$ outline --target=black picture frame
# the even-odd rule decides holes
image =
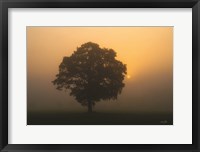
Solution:
[[[200,107],[199,99],[200,75],[200,31],[200,4],[199,0],[0,0],[0,150],[4,152],[9,152],[14,151],[18,152],[25,151],[69,151],[125,151],[158,151],[189,151],[193,152],[200,151]],[[84,144],[86,145],[76,144],[72,145],[68,144],[64,145],[54,144],[19,144],[21,145],[13,144],[8,144],[8,77],[8,12],[8,8],[192,8],[192,144],[131,144],[122,144],[124,145],[116,144],[105,144],[107,145],[99,144]]]

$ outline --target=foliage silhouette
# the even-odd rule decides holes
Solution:
[[[123,81],[126,74],[126,65],[119,61],[115,59],[117,53],[113,49],[101,48],[95,43],[90,42],[83,44],[79,48],[69,57],[64,57],[59,67],[59,72],[56,76],[56,80],[52,81],[54,85],[56,85],[58,90],[70,90],[70,95],[75,97],[76,100],[84,106],[88,106],[88,112],[92,112],[92,108],[96,102],[103,100],[117,99],[118,95],[122,92],[122,90],[125,85]]]

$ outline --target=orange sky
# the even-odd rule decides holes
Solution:
[[[128,74],[125,80],[126,85],[118,102],[113,103],[111,102],[104,102],[96,104],[96,110],[107,109],[107,110],[111,109],[114,111],[132,111],[127,107],[134,107],[133,109],[144,111],[154,111],[158,110],[168,111],[172,111],[173,81],[173,31],[173,27],[27,27],[27,53],[28,73],[27,77],[28,91],[28,110],[64,110],[66,109],[73,110],[85,109],[65,93],[62,93],[56,90],[51,81],[55,79],[55,76],[58,72],[58,67],[64,56],[69,56],[82,44],[90,41],[98,44],[102,47],[111,48],[117,52],[117,58],[127,65]],[[155,105],[159,107],[156,110]],[[152,100],[148,100],[151,96]],[[162,91],[159,94],[158,90]],[[146,98],[143,97],[145,94]]]

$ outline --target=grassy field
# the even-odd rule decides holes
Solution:
[[[65,113],[59,112],[49,113],[45,112],[41,113],[33,113],[29,112],[27,115],[27,125],[173,125],[173,114],[165,113],[102,113],[98,112],[88,113]]]

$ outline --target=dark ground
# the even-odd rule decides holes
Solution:
[[[49,113],[45,112],[41,113],[37,113],[29,112],[27,115],[27,125],[173,125],[173,114],[171,113],[102,113],[98,112],[88,113],[80,113],[63,113],[59,112]]]

